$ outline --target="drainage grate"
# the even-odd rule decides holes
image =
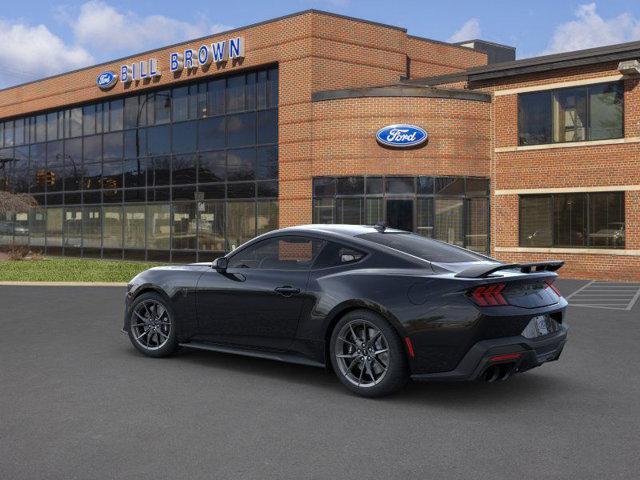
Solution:
[[[609,309],[630,311],[636,303],[640,297],[640,284],[600,282],[596,281],[591,281],[566,297],[571,306]]]

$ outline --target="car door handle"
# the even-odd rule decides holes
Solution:
[[[283,296],[288,297],[295,295],[300,293],[300,289],[287,285],[275,288],[275,292]]]

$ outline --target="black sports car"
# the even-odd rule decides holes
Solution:
[[[260,357],[333,369],[342,383],[357,394],[379,397],[397,390],[408,380],[500,380],[559,358],[566,340],[565,310],[567,303],[553,284],[562,262],[507,264],[449,244],[383,226],[313,225],[280,229],[258,237],[211,263],[153,268],[136,276],[128,286],[124,330],[135,347],[146,355],[157,357],[172,354],[179,346]]]

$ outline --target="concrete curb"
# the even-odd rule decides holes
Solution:
[[[32,281],[28,282],[10,281],[0,281],[0,286],[40,286],[63,287],[126,287],[127,283],[107,282],[40,282]]]

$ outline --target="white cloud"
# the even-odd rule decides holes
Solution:
[[[90,64],[94,61],[93,56],[81,46],[66,44],[61,38],[54,34],[44,25],[34,26],[22,23],[12,23],[0,19],[0,74],[0,88],[10,85],[24,82],[78,68]]]
[[[459,29],[447,40],[452,43],[453,43],[480,38],[481,34],[481,30],[479,20],[475,18],[472,18],[465,22],[460,29]]]
[[[584,49],[594,47],[631,41],[640,39],[640,20],[628,13],[624,13],[615,17],[607,19],[602,18],[597,12],[596,2],[579,6],[575,13],[576,19],[557,26],[551,39],[546,49],[542,54],[547,54]]]
[[[196,22],[187,22],[160,15],[140,16],[133,12],[122,12],[100,0],[92,0],[81,5],[77,18],[70,18],[66,15],[77,42],[99,53],[108,53],[115,52],[120,53],[140,51],[199,37],[229,29],[230,27],[220,24],[211,24],[203,19]]]

